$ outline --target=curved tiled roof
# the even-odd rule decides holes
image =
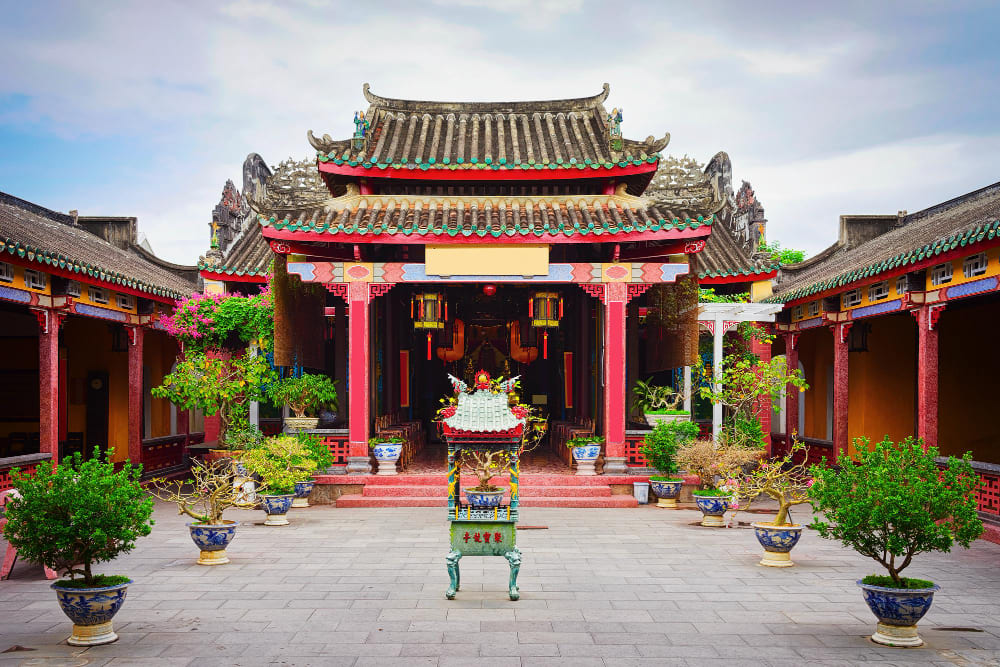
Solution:
[[[6,253],[85,276],[114,285],[119,285],[155,296],[177,298],[188,296],[197,288],[194,283],[134,253],[124,250],[73,224],[73,218],[69,215],[53,211],[5,193],[0,192],[0,257]]]
[[[897,227],[853,247],[837,244],[821,253],[823,260],[788,266],[782,270],[782,279],[776,286],[774,295],[767,300],[774,302],[788,302],[845,286],[851,283],[873,277],[884,272],[919,264],[950,250],[997,238],[1000,234],[1000,182],[913,214],[902,216]]]
[[[214,264],[201,260],[198,265],[199,269],[215,273],[236,277],[264,277],[268,274],[273,257],[273,253],[267,241],[261,234],[260,224],[251,216],[242,223],[244,228],[228,249],[218,264]]]
[[[609,140],[607,113],[602,104],[609,91],[608,84],[595,96],[574,99],[525,102],[441,102],[396,100],[373,95],[365,84],[364,93],[371,106],[366,115],[370,123],[366,147],[356,148],[351,140],[333,140],[327,135],[317,139],[310,130],[307,136],[322,160],[351,166],[378,167],[414,165],[422,169],[457,169],[461,168],[530,169],[591,166],[608,168],[655,161],[655,156],[669,143],[669,133],[659,140],[651,136],[643,141],[622,139],[622,151],[612,152]]]

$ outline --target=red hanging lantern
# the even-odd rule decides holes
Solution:
[[[448,315],[448,305],[444,295],[436,292],[416,293],[411,300],[411,317],[414,321],[414,329],[427,331],[427,360],[432,360],[432,337],[434,330],[444,330]]]
[[[557,292],[536,292],[529,300],[528,308],[531,327],[542,328],[542,337],[543,359],[547,359],[548,329],[553,328],[558,328],[563,314],[563,300]]]

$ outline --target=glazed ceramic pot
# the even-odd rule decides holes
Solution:
[[[677,509],[677,501],[683,486],[683,479],[665,480],[658,480],[650,479],[650,484],[651,488],[658,499],[657,507]]]
[[[378,463],[377,475],[397,475],[396,463],[400,457],[403,445],[400,443],[384,443],[373,446],[372,451],[374,457]]]
[[[226,552],[227,547],[235,535],[237,522],[228,520],[224,520],[218,524],[198,523],[188,523],[189,528],[192,539],[201,552],[197,563],[203,565],[218,565],[225,564],[230,562]]]
[[[264,525],[274,526],[289,525],[286,515],[291,506],[294,496],[293,494],[286,494],[282,495],[259,495],[262,507],[267,515]]]
[[[871,637],[874,642],[884,645],[898,647],[913,647],[920,646],[924,643],[917,633],[917,622],[926,614],[932,603],[934,593],[941,588],[937,585],[923,589],[899,589],[882,587],[866,584],[859,580],[856,584],[862,589],[865,602],[878,620],[876,631]]]
[[[50,585],[56,592],[59,603],[63,611],[73,623],[72,635],[67,639],[67,643],[74,646],[90,646],[106,644],[116,641],[118,637],[112,626],[112,619],[125,601],[127,586],[133,582],[130,580],[125,583],[113,586],[89,589],[69,588],[61,587],[56,584]]]
[[[473,508],[494,508],[499,506],[503,498],[504,490],[490,491],[465,490],[465,495],[468,502]]]
[[[724,527],[724,523],[723,516],[728,509],[731,498],[728,496],[699,496],[696,491],[693,495],[698,508],[702,511],[703,515],[702,526],[711,527]]]
[[[757,522],[751,524],[755,531],[755,535],[766,552],[759,564],[764,566],[775,567],[790,567],[794,565],[790,558],[790,552],[800,539],[802,532],[802,526],[796,524],[790,525],[776,526],[768,522]]]
[[[287,432],[293,433],[308,429],[315,429],[319,422],[319,417],[286,417],[284,420],[284,425]]]
[[[308,498],[315,484],[313,480],[295,482],[295,489],[294,498],[291,507],[296,508],[304,508],[309,506]]]
[[[601,445],[597,443],[592,443],[587,445],[574,447],[572,449],[572,454],[577,464],[577,470],[576,474],[582,476],[596,476],[595,463],[601,452]]]
[[[678,414],[660,414],[644,413],[644,417],[648,425],[653,428],[659,423],[663,422],[684,421],[690,420],[690,413]]]

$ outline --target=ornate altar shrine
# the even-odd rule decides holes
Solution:
[[[518,406],[509,406],[509,395],[515,385],[517,377],[494,384],[486,371],[480,371],[476,376],[476,387],[470,392],[463,381],[449,375],[458,401],[442,410],[442,431],[448,447],[448,513],[451,549],[447,557],[450,585],[446,593],[447,599],[453,599],[460,586],[459,560],[464,556],[504,556],[510,564],[508,591],[511,600],[519,600],[517,581],[522,553],[516,548],[516,525],[518,517],[518,493],[519,453],[528,413]],[[509,476],[509,498],[505,504],[502,491],[495,499],[484,504],[474,491],[465,503],[461,493],[461,461],[465,452],[485,452],[498,453]]]

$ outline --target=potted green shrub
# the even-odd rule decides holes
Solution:
[[[194,479],[180,480],[155,479],[149,490],[159,499],[177,504],[179,514],[185,514],[195,520],[188,525],[192,541],[201,549],[197,564],[209,566],[230,563],[226,550],[235,535],[238,522],[222,518],[224,511],[232,507],[250,508],[255,505],[234,473],[234,460],[229,458],[202,462],[193,460],[190,471]]]
[[[296,416],[285,418],[286,429],[290,432],[316,428],[319,421],[318,412],[328,406],[335,407],[338,397],[335,381],[325,375],[315,374],[303,374],[298,377],[288,377],[272,383],[267,390],[268,396],[276,405],[287,405]],[[306,416],[307,412],[316,416]]]
[[[887,575],[870,575],[858,581],[866,602],[879,621],[871,640],[889,646],[919,646],[923,643],[917,632],[917,623],[930,608],[934,594],[940,587],[930,581],[900,576],[917,554],[936,551],[949,552],[955,543],[966,548],[984,532],[982,522],[977,514],[975,492],[980,482],[970,463],[971,452],[960,459],[949,457],[943,469],[934,463],[939,451],[933,447],[924,452],[922,440],[909,437],[897,445],[887,437],[871,449],[867,438],[855,438],[856,462],[846,461],[837,469],[814,465],[811,470],[815,482],[811,489],[814,508],[823,513],[810,524],[823,537],[838,540],[862,555],[873,559],[885,568]]]
[[[734,490],[734,508],[747,509],[759,496],[767,496],[778,502],[778,511],[773,522],[752,522],[757,539],[766,552],[759,565],[774,567],[789,567],[794,565],[790,558],[790,553],[801,537],[803,525],[792,523],[790,516],[790,507],[810,502],[810,491],[813,481],[807,470],[805,445],[797,441],[783,458],[763,462],[752,470],[741,475]],[[800,461],[795,463],[797,457]]]
[[[153,501],[140,486],[141,466],[124,463],[117,472],[111,460],[112,450],[108,450],[103,458],[83,459],[79,453],[63,459],[55,466],[47,461],[38,464],[33,474],[23,474],[16,468],[12,473],[13,487],[18,494],[7,503],[4,536],[27,560],[39,563],[69,577],[52,584],[63,611],[73,622],[73,631],[67,642],[75,646],[89,646],[110,643],[119,639],[112,626],[112,619],[125,600],[127,587],[133,582],[126,576],[98,574],[93,571],[94,564],[110,561],[134,548],[137,539],[151,533]]]
[[[302,456],[307,462],[295,461],[292,467],[298,478],[295,483],[294,490],[294,497],[291,507],[296,508],[304,508],[309,506],[308,498],[315,484],[312,473],[327,470],[332,464],[334,459],[327,445],[316,435],[300,433],[298,437],[303,444],[305,451]]]
[[[596,475],[595,464],[601,453],[601,446],[604,442],[603,436],[587,435],[578,435],[567,440],[566,446],[572,450],[573,457],[577,464],[577,470],[576,474],[582,476],[592,476]]]
[[[683,478],[678,476],[679,468],[676,457],[680,446],[691,442],[698,436],[699,428],[697,424],[689,421],[658,422],[651,432],[645,436],[644,443],[639,450],[650,466],[661,474],[649,477],[650,486],[658,499],[657,506],[672,509],[677,509],[677,501],[683,486]]]
[[[302,476],[316,467],[306,456],[305,446],[296,436],[280,435],[265,439],[262,446],[246,451],[239,460],[249,473],[260,478],[261,484],[260,500],[267,517],[264,525],[273,526],[288,525],[287,513],[294,498],[295,482]]]
[[[642,414],[648,425],[652,427],[661,422],[665,422],[690,419],[690,412],[679,408],[683,398],[682,394],[669,386],[660,386],[652,384],[652,377],[645,381],[638,380],[632,390],[634,398],[633,403],[635,410]]]
[[[380,436],[369,439],[369,447],[378,464],[376,475],[397,475],[396,464],[402,453],[403,444],[402,440],[397,436]]]
[[[740,473],[743,467],[759,460],[761,454],[760,450],[741,447],[724,442],[716,443],[710,440],[695,440],[679,447],[677,460],[683,468],[699,477],[701,486],[692,493],[697,506],[703,513],[702,527],[723,527],[725,523],[723,517],[731,505],[732,490],[735,485],[735,479]]]

